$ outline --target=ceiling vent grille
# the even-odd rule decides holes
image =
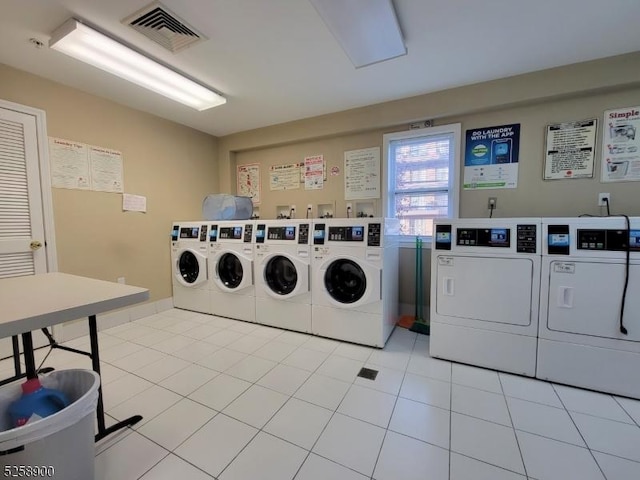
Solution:
[[[174,14],[159,2],[154,2],[123,20],[122,23],[129,26],[170,51],[175,53],[202,41],[206,40],[207,38]]]

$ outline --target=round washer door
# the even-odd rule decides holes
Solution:
[[[251,260],[244,258],[234,252],[223,252],[216,258],[214,275],[216,283],[221,289],[231,292],[237,291],[252,285],[252,264]]]
[[[207,276],[206,257],[195,251],[187,249],[179,253],[175,266],[176,269],[175,276],[179,282],[185,286],[191,287],[201,284],[207,280]]]
[[[367,282],[366,275],[362,268],[355,262],[349,259],[340,259],[334,261],[328,266],[324,276],[324,283],[326,291],[335,301],[345,304],[352,304],[362,299],[366,292],[367,286]]]
[[[308,292],[308,272],[309,266],[291,257],[279,254],[267,258],[263,264],[263,275],[266,291],[271,297],[283,299],[287,298]]]
[[[344,308],[352,308],[381,300],[381,270],[365,263],[360,262],[352,258],[335,258],[327,263],[320,271],[320,275],[318,279],[324,287],[324,297],[332,304]]]

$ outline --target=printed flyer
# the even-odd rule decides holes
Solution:
[[[545,180],[580,178],[593,178],[597,124],[597,119],[547,125],[544,177]]]
[[[507,125],[479,128],[466,131],[465,163],[463,189],[500,189],[517,188],[520,132],[520,123]]]
[[[603,133],[603,145],[601,177],[601,182],[640,181],[640,106],[635,106],[606,111],[604,116]]]

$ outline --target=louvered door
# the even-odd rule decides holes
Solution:
[[[40,175],[40,161],[38,153],[38,135],[35,116],[0,107],[0,278],[28,275],[47,272],[47,266]],[[0,339],[0,359],[11,356],[11,339]],[[34,332],[34,343],[36,347],[46,344],[44,335],[39,332]]]
[[[47,272],[39,172],[36,124],[34,116],[0,108],[0,278],[34,274]]]

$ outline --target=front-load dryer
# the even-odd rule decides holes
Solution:
[[[430,354],[436,357],[528,376],[535,376],[536,365],[541,253],[541,218],[506,218],[500,219],[435,220],[431,257],[430,333]]]
[[[173,302],[175,307],[209,314],[209,288],[207,284],[208,275],[207,268],[208,247],[207,240],[207,224],[203,222],[173,222],[171,237],[171,265],[173,296]]]
[[[255,236],[256,322],[263,324],[303,332],[311,332],[310,252],[310,238],[311,220],[260,220],[256,222]]]
[[[537,378],[640,399],[640,274],[640,217],[631,217],[628,227],[625,217],[606,217],[552,218],[543,220],[543,249]]]
[[[255,322],[255,288],[253,278],[254,249],[253,236],[254,222],[250,220],[216,221],[209,224],[209,269],[210,313],[217,315],[239,320]]]
[[[314,227],[312,257],[312,332],[317,335],[383,348],[398,319],[398,245],[395,239],[398,232],[398,221],[394,219],[369,218],[315,220]]]

